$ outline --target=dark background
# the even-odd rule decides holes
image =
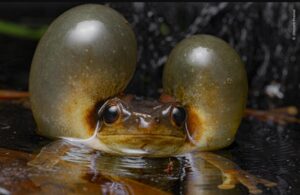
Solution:
[[[273,106],[294,105],[300,105],[299,80],[300,71],[295,58],[299,53],[299,39],[293,40],[292,30],[293,10],[296,9],[296,27],[299,28],[299,15],[297,11],[300,7],[300,3],[103,3],[119,11],[131,24],[137,36],[139,51],[138,66],[135,76],[130,85],[128,91],[143,96],[158,97],[161,81],[162,68],[172,48],[181,40],[190,35],[203,33],[215,35],[225,40],[238,51],[246,65],[249,82],[249,105],[253,107],[268,108]],[[0,34],[0,87],[26,90],[28,86],[28,75],[33,54],[38,40],[28,40]],[[72,7],[83,3],[0,3],[0,19],[34,27],[50,24],[56,17]],[[282,98],[271,98],[265,92],[265,87],[273,83],[279,84],[279,89],[282,94]]]
[[[104,3],[122,13],[132,26],[137,36],[139,53],[137,70],[134,77],[126,91],[137,95],[157,98],[161,90],[161,83],[162,69],[168,55],[174,46],[181,40],[190,35],[197,34],[212,34],[225,40],[240,54],[246,66],[249,83],[248,107],[263,109],[292,105],[300,108],[300,84],[299,80],[300,72],[297,58],[300,54],[299,49],[300,38],[297,34],[300,24],[300,3],[295,3]],[[268,122],[263,122],[248,118],[243,121],[238,133],[236,142],[228,149],[233,155],[235,160],[241,167],[254,173],[279,183],[279,187],[267,192],[271,194],[295,194],[299,193],[300,155],[300,129],[298,124],[279,125]],[[27,90],[30,65],[36,45],[38,40],[34,40],[11,36],[0,33],[0,89],[10,89]],[[36,28],[49,24],[59,15],[68,9],[81,3],[69,3],[0,3],[0,19]],[[32,120],[30,112],[13,107],[1,107],[0,112],[0,121],[8,122],[12,129],[18,129],[18,117]],[[273,95],[267,93],[268,86],[276,87],[279,91]],[[293,18],[293,12],[295,12],[296,36],[292,34]],[[27,121],[28,129],[34,129],[34,123]],[[16,114],[19,110],[23,115]]]

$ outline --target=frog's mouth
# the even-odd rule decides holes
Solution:
[[[119,155],[140,156],[155,157],[159,157],[176,155],[185,142],[185,137],[174,136],[172,135],[148,134],[116,135],[98,134],[97,136],[100,141],[112,152]]]

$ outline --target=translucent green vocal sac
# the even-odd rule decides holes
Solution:
[[[156,101],[145,100],[131,95],[121,95],[132,77],[136,67],[137,47],[135,36],[127,21],[118,13],[109,7],[98,5],[82,5],[69,10],[57,18],[51,25],[40,41],[35,53],[30,74],[30,98],[34,117],[38,127],[38,133],[48,137],[69,137],[91,141],[84,142],[94,148],[103,151],[123,155],[146,156],[171,156],[195,150],[207,151],[222,148],[232,143],[244,112],[247,94],[247,80],[244,66],[238,54],[225,42],[218,38],[208,35],[195,35],[181,41],[172,51],[164,68],[163,77],[163,84],[164,92],[160,99]]]

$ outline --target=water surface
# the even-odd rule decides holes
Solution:
[[[49,149],[54,142],[41,137],[35,134],[34,129],[36,128],[30,111],[19,104],[0,102],[0,135],[1,139],[0,146],[0,194],[29,194],[34,193],[39,194],[68,193],[72,194],[99,193],[106,194],[113,192],[120,194],[151,194],[155,193],[162,194],[248,194],[247,189],[239,184],[234,190],[221,190],[216,187],[223,181],[219,170],[209,163],[200,158],[196,153],[187,154],[183,156],[166,158],[140,158],[120,157],[102,153],[85,147],[71,146],[67,153],[62,155],[58,152]],[[235,142],[229,147],[221,151],[215,152],[234,161],[243,169],[257,176],[277,182],[278,186],[270,189],[260,186],[264,194],[294,194],[300,191],[298,178],[299,170],[299,137],[296,125],[279,126],[258,121],[254,119],[245,119],[242,123]],[[44,160],[32,163],[28,167],[27,162],[31,161],[38,154],[42,147],[48,145],[43,149],[49,152]]]

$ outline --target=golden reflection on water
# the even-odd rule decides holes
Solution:
[[[25,153],[10,151],[5,157],[5,150],[1,151],[0,163],[5,165],[4,168],[11,172],[13,171],[12,166],[26,171],[21,175],[17,172],[13,173],[15,178],[9,177],[5,178],[3,173],[0,179],[6,180],[6,185],[0,185],[3,189],[7,190],[13,194],[144,194],[153,194],[157,195],[164,194],[207,194],[211,195],[218,194],[240,194],[241,191],[237,188],[230,190],[221,190],[216,187],[223,181],[219,170],[209,163],[202,159],[196,154],[188,154],[184,156],[168,158],[135,158],[121,157],[105,154],[83,147],[72,145],[62,141],[57,141],[43,148],[42,152],[37,156]],[[17,164],[5,164],[4,158],[17,162]],[[10,182],[9,180],[17,181],[17,183]]]

